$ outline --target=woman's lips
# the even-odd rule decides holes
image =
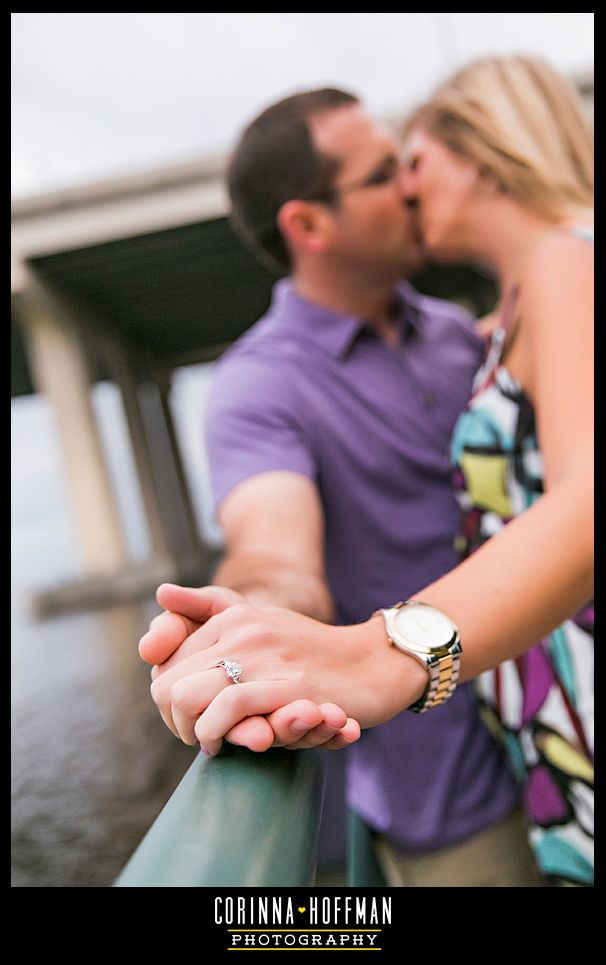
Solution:
[[[410,219],[410,232],[415,243],[424,247],[424,237],[421,224],[420,209],[420,204],[418,198],[411,198],[406,201],[406,206],[409,212]]]

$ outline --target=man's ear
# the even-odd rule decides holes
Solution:
[[[328,220],[327,215],[318,204],[295,199],[284,203],[277,214],[277,223],[287,243],[295,250],[317,253],[323,251],[326,247],[328,236]]]

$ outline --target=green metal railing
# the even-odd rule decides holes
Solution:
[[[306,886],[314,883],[317,839],[322,809],[323,778],[321,765],[315,755],[305,751],[271,750],[261,755],[227,745],[217,758],[198,756],[116,881],[114,887],[270,887]]]

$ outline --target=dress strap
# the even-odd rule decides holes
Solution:
[[[500,315],[498,328],[504,329],[508,334],[512,334],[515,329],[515,312],[517,305],[521,286],[517,285],[509,290],[504,300]]]
[[[494,381],[496,371],[501,361],[506,344],[511,345],[517,327],[516,310],[519,294],[519,286],[515,286],[506,294],[499,316],[499,322],[488,338],[485,358],[475,377],[472,389],[472,398],[485,389]]]

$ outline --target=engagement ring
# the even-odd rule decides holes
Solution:
[[[237,660],[223,658],[218,662],[216,666],[222,666],[227,677],[235,684],[237,684],[243,672],[243,669]]]

